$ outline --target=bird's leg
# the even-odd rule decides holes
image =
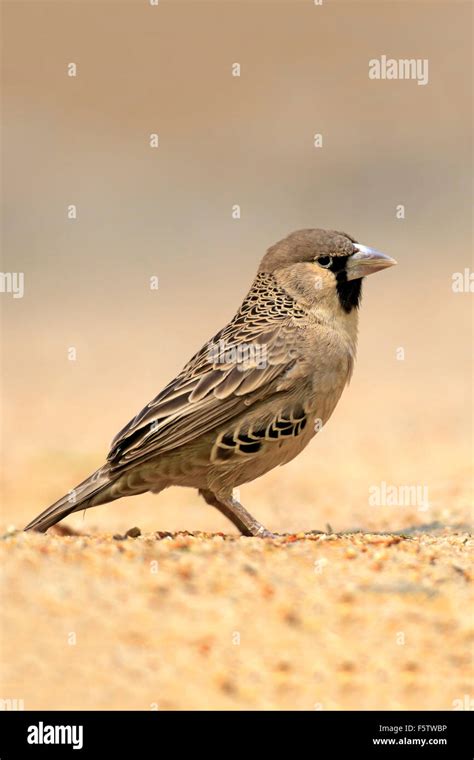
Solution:
[[[199,492],[203,497],[207,503],[215,507],[231,521],[239,530],[244,536],[265,537],[275,537],[275,534],[269,531],[261,524],[231,495],[217,497],[212,491],[205,489],[200,489]]]

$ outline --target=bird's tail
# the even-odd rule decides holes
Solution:
[[[24,530],[34,530],[40,532],[44,532],[49,528],[71,513],[104,503],[118,497],[106,492],[113,483],[108,465],[104,465],[89,477],[56,502],[41,513],[26,526]]]

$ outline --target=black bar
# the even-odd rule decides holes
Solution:
[[[277,711],[264,712],[160,711],[137,712],[129,711],[106,712],[64,711],[0,711],[0,760],[16,760],[21,757],[93,757],[114,752],[138,758],[172,751],[181,757],[184,752],[224,756],[231,750],[233,755],[261,749],[267,757],[270,751],[291,753],[292,757],[300,751],[310,752],[312,757],[324,760],[332,754],[352,756],[356,753],[363,757],[391,757],[472,759],[472,715],[467,711],[330,712],[326,711],[303,712]],[[58,743],[48,743],[52,739]]]

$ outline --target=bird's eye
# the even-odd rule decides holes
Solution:
[[[317,259],[317,263],[324,268],[328,268],[331,266],[332,262],[332,257],[328,256],[322,256],[324,257],[320,257]]]

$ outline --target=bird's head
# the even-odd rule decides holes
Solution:
[[[296,231],[269,248],[260,265],[259,272],[272,273],[280,283],[295,295],[298,295],[311,303],[333,298],[343,311],[350,313],[360,303],[362,278],[398,263],[393,258],[357,242],[347,234],[341,232],[319,229],[305,229]]]

